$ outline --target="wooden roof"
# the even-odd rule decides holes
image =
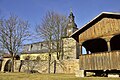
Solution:
[[[103,12],[101,13],[89,22],[82,27],[76,31],[71,35],[69,36],[72,37],[78,42],[79,41],[78,38],[79,40],[79,35],[85,31],[89,28],[93,26],[91,25],[93,25],[99,21],[104,18],[115,18],[120,19],[120,13],[108,12]]]

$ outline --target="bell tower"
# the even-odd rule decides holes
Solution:
[[[65,34],[66,36],[62,39],[63,41],[63,55],[64,55],[63,59],[77,59],[79,56],[79,46],[77,42],[71,37],[69,36],[76,31],[78,29],[74,19],[75,17],[72,11],[70,11],[70,13],[68,17],[68,22],[65,30]]]
[[[78,29],[76,24],[74,20],[75,16],[74,17],[73,13],[71,9],[68,19],[68,23],[66,27],[66,36],[68,36],[68,37],[74,32]]]

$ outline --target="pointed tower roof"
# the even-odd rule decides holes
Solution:
[[[68,17],[68,21],[65,31],[66,36],[69,36],[78,29],[76,24],[74,20],[74,16],[72,11],[71,9],[69,16]]]
[[[69,17],[75,18],[74,17],[73,13],[71,8],[70,10],[70,14]]]
[[[75,17],[72,11],[72,10],[71,8],[70,13],[68,19],[69,17],[68,22],[69,20],[68,24],[68,28],[69,26],[77,28],[77,26],[74,20]]]

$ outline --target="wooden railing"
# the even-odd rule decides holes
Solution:
[[[80,69],[83,70],[110,70],[115,69],[120,70],[120,51],[113,51],[109,52],[106,52],[96,53],[81,55],[80,58],[80,64],[79,62],[80,66]]]

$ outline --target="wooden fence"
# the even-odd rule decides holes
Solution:
[[[110,52],[104,52],[98,53],[88,54],[82,55],[81,54],[79,63],[80,65],[80,70],[111,70],[115,69],[120,70],[120,51],[112,51]]]

